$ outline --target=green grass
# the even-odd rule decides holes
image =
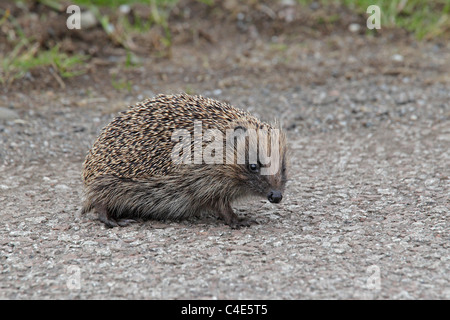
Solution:
[[[381,28],[386,27],[397,27],[402,28],[412,33],[419,39],[432,39],[444,35],[448,36],[450,32],[450,1],[446,0],[435,0],[433,1],[423,0],[333,0],[318,0],[324,6],[333,4],[339,6],[344,5],[356,13],[361,14],[367,17],[370,15],[365,12],[370,5],[376,5],[380,7],[381,11]],[[296,0],[302,5],[309,5],[315,0]]]
[[[12,15],[8,12],[0,12],[0,27],[4,24],[10,22],[13,27],[10,31],[9,35],[12,39],[8,39],[13,45],[13,49],[9,52],[0,55],[0,84],[7,85],[18,79],[22,78],[30,71],[34,68],[41,67],[52,67],[54,75],[63,87],[62,78],[67,78],[79,75],[85,73],[84,62],[90,57],[80,54],[69,55],[61,51],[59,45],[56,45],[51,48],[46,50],[41,48],[39,44],[32,38],[27,38],[21,27]]]
[[[431,39],[450,31],[450,1],[446,0],[436,0],[432,1],[418,0],[395,0],[391,1],[383,0],[343,0],[344,4],[356,10],[365,11],[369,5],[373,4],[379,6],[381,10],[381,26],[396,27],[404,28],[415,35],[419,39]]]
[[[177,4],[179,0],[72,0],[71,3],[92,10],[111,40],[127,49],[125,67],[132,67],[139,64],[139,60],[134,54],[127,41],[134,34],[147,32],[154,27],[160,27],[162,31],[161,44],[161,52],[157,52],[158,56],[169,56],[172,39],[168,19],[173,6]],[[450,0],[436,0],[432,1],[420,0],[296,0],[302,6],[308,6],[315,1],[321,3],[322,7],[333,6],[345,6],[354,12],[365,17],[370,16],[365,12],[370,5],[378,5],[381,10],[381,28],[402,28],[412,33],[419,39],[434,39],[440,37],[448,37],[450,33]],[[38,67],[51,67],[59,79],[76,76],[85,72],[85,62],[90,58],[86,55],[76,54],[70,55],[61,51],[58,44],[49,49],[44,49],[32,38],[27,38],[19,24],[9,12],[0,10],[0,27],[8,25],[9,30],[7,40],[13,49],[9,52],[0,53],[0,84],[7,84],[23,77],[31,70]],[[144,19],[136,15],[131,21],[124,16],[116,16],[114,33],[110,27],[114,16],[109,14],[116,11],[120,5],[135,3],[145,4],[151,7],[150,16]],[[60,12],[64,2],[59,0],[36,0],[42,4]],[[340,19],[339,14],[334,14],[318,18],[320,23],[332,25]],[[115,88],[129,90],[129,83],[124,80],[113,79]],[[219,0],[196,0],[209,5],[214,5]],[[274,46],[274,50],[282,51],[286,48]],[[246,0],[242,2],[254,3],[259,0]],[[369,34],[377,31],[370,30]]]
[[[122,77],[118,78],[117,74],[113,74],[112,76],[111,83],[112,87],[118,91],[126,90],[127,92],[131,93],[132,89],[132,83],[131,81],[127,79]]]
[[[47,50],[39,50],[37,45],[32,45],[26,48],[26,40],[18,44],[12,51],[12,52],[4,57],[1,63],[2,71],[0,74],[0,83],[7,84],[15,80],[24,77],[31,69],[38,67],[52,67],[55,72],[62,78],[67,78],[83,74],[86,70],[84,69],[83,64],[88,58],[88,56],[78,54],[70,55],[60,51],[59,45]]]
[[[93,11],[105,31],[112,41],[120,44],[127,49],[127,58],[124,67],[131,67],[138,64],[138,60],[127,46],[126,34],[133,32],[139,32],[143,33],[149,31],[152,26],[157,25],[162,26],[165,35],[162,40],[163,45],[167,48],[171,46],[171,35],[169,30],[168,21],[169,10],[178,0],[134,0],[129,1],[123,0],[74,0],[73,3]],[[61,51],[59,45],[46,49],[41,48],[32,36],[27,38],[20,25],[15,18],[7,11],[0,11],[0,27],[7,23],[13,36],[7,39],[14,47],[10,52],[0,53],[0,84],[7,85],[23,77],[34,68],[41,67],[52,67],[53,74],[63,86],[62,79],[79,75],[85,73],[85,63],[90,57],[86,55],[76,54],[70,55]],[[135,23],[131,25],[125,17],[121,17],[116,23],[122,25],[122,32],[111,32],[109,28],[110,18],[107,14],[101,13],[100,8],[115,8],[123,4],[131,4],[140,3],[150,5],[152,13],[148,20],[135,19]],[[59,0],[38,0],[41,4],[58,11],[62,10],[63,2]],[[129,89],[129,82],[113,79],[113,85],[118,89]],[[163,52],[158,55],[164,56]]]
[[[412,33],[419,39],[432,39],[450,33],[450,0],[338,0],[296,0],[302,5],[309,5],[313,2],[319,2],[324,6],[333,4],[337,6],[345,6],[358,13],[368,17],[366,10],[371,5],[378,5],[381,10],[381,27],[400,27]],[[167,44],[170,45],[171,39],[167,24],[168,13],[166,9],[175,5],[180,0],[133,0],[129,1],[125,0],[74,0],[73,3],[86,6],[109,7],[117,7],[123,4],[141,3],[149,5],[153,7],[151,21],[155,24],[161,25],[165,28]],[[340,17],[333,16],[331,17],[323,17],[323,22],[331,23]],[[196,0],[209,5],[219,2],[216,0]],[[138,27],[142,24],[141,28],[148,29],[149,25],[144,23],[137,21]],[[247,0],[243,2],[251,3],[258,0]],[[59,1],[57,0],[40,0],[43,1]]]
[[[166,56],[170,54],[169,50],[172,44],[172,36],[168,21],[170,13],[173,7],[180,0],[137,0],[131,1],[117,0],[113,1],[97,0],[74,0],[73,3],[88,8],[92,11],[100,22],[103,29],[114,42],[119,44],[128,50],[132,50],[128,45],[127,39],[134,33],[143,33],[148,32],[153,26],[161,27],[164,34],[160,41],[166,52],[158,52],[157,56]],[[111,18],[106,13],[102,13],[101,8],[114,8],[115,11],[118,6],[125,4],[130,5],[134,3],[139,3],[147,5],[151,8],[150,15],[147,19],[143,19],[133,11],[133,24],[130,23],[128,18],[123,15],[119,15],[118,19],[115,23],[116,26],[120,26],[120,28],[111,29]],[[55,0],[40,0],[43,1],[57,1]]]

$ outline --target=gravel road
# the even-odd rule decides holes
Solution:
[[[63,90],[52,89],[28,92],[12,91],[0,97],[0,213],[0,299],[106,299],[450,299],[450,112],[449,45],[405,43],[349,35],[318,40],[306,40],[300,45],[290,43],[280,51],[273,44],[276,39],[253,43],[246,50],[225,42],[203,55],[197,48],[180,47],[170,61],[144,60],[142,67],[124,71],[134,83],[131,92],[114,90],[107,80],[99,82],[89,75]],[[80,215],[82,197],[81,166],[84,156],[101,128],[120,110],[140,99],[159,93],[174,93],[187,90],[229,102],[268,120],[279,118],[288,134],[290,150],[290,179],[283,202],[277,205],[258,199],[236,204],[238,214],[255,217],[260,224],[234,231],[211,215],[180,222],[149,221],[124,228],[106,229],[93,214]]]

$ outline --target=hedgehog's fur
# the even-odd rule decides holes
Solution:
[[[270,175],[263,175],[250,171],[248,164],[220,164],[176,164],[172,162],[171,155],[176,142],[171,140],[174,129],[186,129],[193,133],[194,121],[202,121],[202,130],[217,129],[224,134],[226,129],[262,129],[270,131],[275,128],[260,121],[248,113],[221,102],[199,96],[181,95],[161,95],[141,102],[121,113],[109,124],[103,130],[86,157],[83,167],[83,177],[86,199],[82,211],[86,212],[94,209],[98,214],[100,220],[110,227],[125,225],[132,221],[143,219],[177,219],[189,217],[204,210],[214,211],[229,225],[234,228],[249,225],[249,220],[239,219],[231,208],[231,203],[238,198],[249,195],[271,196],[271,191],[279,194],[276,202],[280,202],[286,179],[286,141],[283,133],[278,131],[280,153],[278,170]]]

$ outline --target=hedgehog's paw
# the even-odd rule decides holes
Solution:
[[[116,219],[105,216],[107,215],[102,215],[100,213],[98,217],[101,222],[105,224],[105,226],[109,228],[118,227],[124,227],[130,225],[131,223],[135,223],[139,221],[132,219]]]
[[[255,220],[250,218],[244,217],[238,217],[234,212],[229,203],[227,203],[222,206],[218,206],[218,211],[217,211],[220,218],[221,218],[226,222],[224,223],[228,225],[233,229],[239,229],[242,227],[249,227],[253,224],[259,223]]]
[[[239,229],[242,227],[250,227],[250,226],[255,224],[259,224],[255,219],[243,217],[239,218],[237,216],[237,218],[230,222],[229,224],[232,229]]]
[[[104,205],[95,205],[95,210],[98,214],[98,218],[105,226],[109,228],[118,227],[124,227],[129,225],[129,224],[137,222],[137,220],[128,218],[116,218],[111,216],[108,211]]]

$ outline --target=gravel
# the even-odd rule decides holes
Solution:
[[[185,77],[203,76],[202,80],[191,82],[194,90],[246,108],[264,119],[279,118],[288,134],[291,152],[290,179],[282,203],[275,205],[256,199],[236,204],[238,214],[254,216],[260,224],[233,231],[211,214],[181,222],[150,221],[123,228],[106,229],[93,214],[80,215],[82,197],[81,166],[84,156],[101,128],[121,109],[132,103],[141,92],[111,93],[91,82],[89,91],[72,88],[65,92],[47,91],[28,95],[14,91],[1,100],[2,111],[12,103],[17,116],[0,119],[0,198],[2,223],[0,227],[0,298],[5,299],[105,299],[450,299],[450,216],[449,212],[450,176],[450,96],[448,79],[442,79],[441,68],[448,68],[448,50],[432,51],[426,43],[410,50],[407,45],[402,52],[403,62],[390,58],[398,48],[398,44],[381,43],[380,48],[389,67],[383,71],[384,65],[370,64],[370,49],[361,44],[350,54],[337,55],[321,41],[310,41],[307,46],[292,45],[277,59],[269,43],[246,58],[237,48],[221,60],[228,68],[197,69],[187,60],[185,51],[175,52],[172,62],[147,62],[155,73],[174,70],[156,80],[138,70],[134,83],[153,92],[180,92],[186,88]],[[284,56],[294,61],[289,69],[281,62]],[[402,63],[400,74],[391,75],[396,63]],[[352,38],[342,38],[340,47],[343,51]],[[218,47],[211,55],[217,58],[224,54]],[[184,64],[182,77],[177,67]]]

